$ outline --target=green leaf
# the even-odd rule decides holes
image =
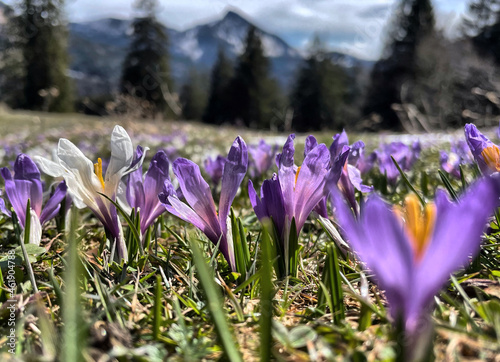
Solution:
[[[198,277],[207,299],[207,305],[215,326],[216,332],[222,344],[223,349],[229,361],[242,362],[242,358],[228,324],[223,306],[222,299],[219,288],[215,282],[213,273],[206,263],[201,250],[195,242],[191,242],[191,248],[194,262],[198,272]]]
[[[397,162],[391,154],[391,158],[393,162],[398,170],[403,180],[407,185],[417,196],[423,207],[424,205],[425,207],[425,202],[421,196],[416,190],[409,180],[408,178]]]
[[[306,325],[301,325],[292,329],[288,334],[289,343],[292,348],[302,348],[307,346],[308,342],[314,341],[317,335],[315,331],[310,327]]]
[[[288,248],[289,253],[288,258],[289,256],[289,265],[288,263],[289,268],[287,272],[293,277],[297,277],[298,261],[299,248],[298,237],[296,226],[295,218],[292,218],[289,237],[289,250]]]
[[[161,282],[162,280],[160,275],[156,275],[155,294],[154,310],[153,325],[153,339],[157,340],[160,335],[160,329],[162,314],[162,287]]]
[[[454,201],[457,201],[458,199],[458,195],[456,191],[454,190],[448,177],[442,170],[438,170],[439,175],[445,187],[450,195]]]
[[[274,294],[274,288],[272,280],[272,254],[271,249],[272,247],[269,235],[268,230],[272,226],[270,221],[263,224],[261,251],[261,261],[262,265],[260,270],[261,278],[261,288],[260,309],[261,315],[259,320],[260,328],[260,353],[261,361],[270,361],[271,356],[272,340],[273,305],[272,302]]]
[[[38,246],[34,244],[25,244],[25,249],[28,255],[36,256],[44,254],[47,250],[44,247]],[[17,254],[21,254],[21,256],[23,252],[21,246],[19,246],[15,248],[15,253]]]

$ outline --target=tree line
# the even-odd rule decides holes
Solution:
[[[193,68],[184,84],[176,86],[171,80],[167,35],[156,17],[158,0],[136,0],[132,38],[129,51],[123,63],[119,92],[113,102],[112,112],[146,118],[171,118],[197,120],[216,125],[229,124],[264,129],[307,131],[325,129],[397,129],[411,132],[456,127],[471,121],[492,124],[500,113],[500,0],[471,0],[461,28],[462,37],[454,41],[448,40],[436,26],[432,0],[399,0],[396,11],[387,29],[383,54],[366,77],[360,68],[346,68],[335,62],[317,37],[313,40],[290,88],[284,90],[271,75],[269,59],[265,55],[258,28],[250,27],[246,36],[244,50],[233,62],[221,48],[210,75]],[[8,17],[9,21],[0,44],[0,100],[11,107],[44,111],[65,112],[74,111],[75,101],[68,66],[66,22],[62,12],[64,0],[22,0]]]

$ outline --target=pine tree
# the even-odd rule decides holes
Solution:
[[[212,70],[210,82],[210,88],[208,100],[203,116],[203,121],[207,123],[220,124],[230,120],[231,116],[229,109],[230,103],[230,94],[229,87],[233,73],[232,65],[230,61],[226,56],[223,50],[219,49],[217,60]]]
[[[122,68],[121,85],[121,93],[132,97],[143,105],[143,117],[155,117],[168,114],[168,107],[167,98],[172,87],[169,70],[168,59],[168,39],[164,27],[156,20],[156,13],[158,6],[157,0],[138,0],[135,5],[138,15],[134,20],[132,40],[129,52],[126,57]]]
[[[246,127],[263,128],[269,128],[272,116],[272,111],[279,101],[276,93],[278,89],[274,80],[269,78],[269,63],[264,54],[261,40],[255,28],[251,26],[247,33],[245,50],[238,60],[231,86],[231,112],[232,118],[243,123]]]
[[[325,127],[330,128],[339,128],[340,118],[340,111],[343,106],[345,95],[345,85],[346,75],[340,67],[332,63],[323,49],[318,38],[316,37],[311,48],[309,57],[305,60],[303,65],[299,70],[295,87],[290,97],[290,101],[293,112],[292,126],[296,131],[303,132],[315,130],[320,130]]]
[[[401,0],[398,11],[393,21],[392,25],[382,58],[375,65],[371,74],[371,83],[367,94],[367,98],[363,112],[367,115],[373,113],[379,114],[383,119],[382,126],[388,128],[399,127],[399,120],[392,108],[393,104],[401,103],[401,90],[404,85],[414,81],[417,69],[417,48],[426,37],[433,36],[435,23],[432,5],[430,0]]]
[[[500,0],[475,0],[468,4],[468,12],[467,16],[464,20],[463,27],[465,35],[471,37],[475,49],[483,56],[491,57],[497,65],[500,65]]]
[[[184,119],[191,120],[201,120],[206,103],[206,95],[207,93],[202,84],[206,84],[204,75],[200,74],[193,68],[192,68],[189,73],[188,79],[181,89],[180,96],[179,96],[182,109],[182,115]]]
[[[19,20],[23,30],[20,35],[23,40],[23,60],[25,64],[25,78],[24,87],[25,107],[29,109],[65,112],[73,110],[73,95],[70,80],[67,75],[68,66],[67,43],[67,32],[62,12],[64,5],[64,0],[25,0],[22,7],[22,13]]]
[[[3,12],[3,16],[5,20],[5,24],[0,24],[0,32],[3,36],[0,36],[0,89],[9,91],[0,92],[0,101],[13,108],[19,108],[25,106],[24,97],[24,88],[25,70],[23,58],[23,52],[22,48],[23,40],[20,36],[20,17],[16,17],[14,13],[14,9],[5,5],[0,5],[0,12]]]

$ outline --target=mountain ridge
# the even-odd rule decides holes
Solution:
[[[261,38],[265,55],[269,58],[271,76],[277,79],[283,89],[287,90],[293,82],[296,73],[303,61],[303,55],[280,37],[255,25],[251,19],[233,7],[229,7],[223,16],[183,30],[178,30],[164,26],[169,42],[169,53],[171,74],[178,89],[185,83],[192,69],[205,74],[209,73],[215,62],[220,48],[233,62],[244,51],[246,35],[250,26],[254,26]],[[122,64],[128,51],[131,40],[133,20],[108,17],[84,22],[69,22],[68,27],[68,51],[71,59],[69,73],[75,81],[79,97],[92,97],[115,93],[118,89]],[[357,65],[364,68],[369,67],[371,63],[337,52],[331,52],[329,56],[336,63],[347,68]],[[9,7],[0,1],[0,9]]]

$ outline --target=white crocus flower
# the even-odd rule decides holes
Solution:
[[[118,258],[127,261],[127,252],[116,208],[110,201],[100,194],[105,195],[115,201],[120,181],[123,176],[133,171],[142,164],[145,153],[140,161],[133,165],[134,151],[131,140],[125,129],[117,125],[113,130],[111,137],[111,158],[105,175],[102,174],[102,161],[100,157],[95,164],[89,159],[69,140],[61,138],[58,144],[56,162],[40,157],[35,158],[42,171],[51,176],[64,178],[75,205],[80,208],[88,206],[115,239]]]

